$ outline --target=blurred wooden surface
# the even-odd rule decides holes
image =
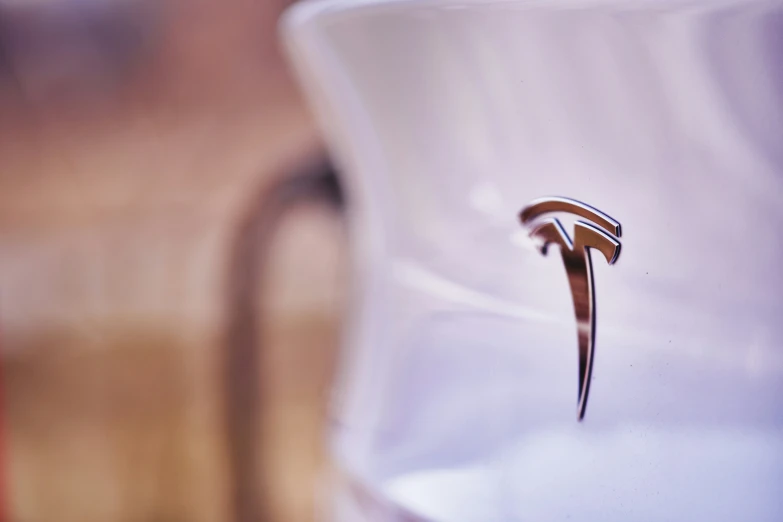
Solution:
[[[149,521],[229,521],[230,497],[219,378],[226,321],[225,289],[231,244],[238,221],[272,177],[321,150],[315,129],[277,52],[274,23],[281,6],[272,2],[170,1],[166,17],[152,46],[122,83],[84,93],[79,82],[70,91],[61,89],[63,78],[38,76],[33,83],[0,86],[0,336],[5,426],[5,465],[12,521],[30,522]],[[276,521],[303,521],[313,519],[313,476],[324,460],[321,447],[324,400],[335,348],[341,284],[341,232],[331,215],[315,208],[286,220],[274,250],[264,303],[270,319],[264,355],[262,460]],[[309,262],[315,252],[321,263]]]

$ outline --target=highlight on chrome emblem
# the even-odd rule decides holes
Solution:
[[[530,232],[530,237],[535,241],[540,252],[545,256],[550,243],[559,246],[571,290],[577,323],[579,362],[579,377],[577,419],[581,422],[585,413],[590,385],[595,348],[596,314],[594,282],[590,250],[594,249],[600,252],[612,266],[620,255],[621,245],[617,238],[621,237],[621,224],[597,209],[575,200],[561,197],[548,197],[534,200],[521,211],[520,218],[523,224]],[[576,220],[574,227],[573,242],[558,218],[541,216],[557,212],[573,214],[590,221]]]

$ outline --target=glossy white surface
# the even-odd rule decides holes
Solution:
[[[343,172],[352,204],[357,299],[348,337],[335,418],[335,455],[345,468],[399,504],[437,521],[658,520],[783,520],[783,176],[783,5],[779,2],[741,1],[405,1],[371,2],[322,0],[296,5],[284,23],[291,54]],[[517,212],[532,199],[549,195],[575,198],[603,210],[623,224],[622,256],[613,267],[594,255],[598,317],[593,380],[585,422],[576,423],[577,353],[573,311],[564,269],[558,255],[540,256],[517,222]]]

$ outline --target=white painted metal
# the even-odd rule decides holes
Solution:
[[[294,62],[342,171],[351,202],[356,300],[348,330],[335,411],[334,454],[344,471],[381,498],[432,520],[454,522],[589,520],[602,521],[783,521],[783,53],[783,7],[779,1],[621,1],[617,0],[403,1],[319,0],[295,5],[283,25]],[[531,199],[551,195],[575,198],[603,210],[623,224],[622,257],[613,267],[594,255],[598,317],[593,381],[585,421],[576,423],[577,349],[572,303],[563,265],[558,256],[541,257],[520,227],[516,213]],[[405,520],[391,508],[362,515],[367,502],[339,494],[338,520]]]

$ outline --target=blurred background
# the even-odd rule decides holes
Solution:
[[[283,60],[277,41],[276,22],[286,2],[275,0],[0,0],[0,391],[0,520],[25,522],[313,520],[319,479],[328,468],[322,447],[327,395],[344,299],[344,234],[322,144]]]

